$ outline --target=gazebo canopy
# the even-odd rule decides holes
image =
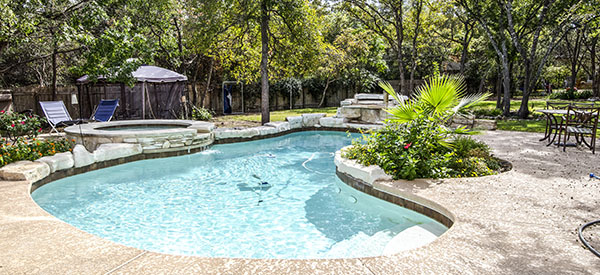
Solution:
[[[138,69],[131,74],[139,82],[154,82],[152,83],[187,81],[187,77],[183,75],[173,71],[167,69],[154,66],[145,65],[138,67]],[[89,76],[85,75],[76,80],[79,83],[85,83],[89,82]],[[107,78],[103,76],[99,76],[98,79],[100,80],[104,80]]]

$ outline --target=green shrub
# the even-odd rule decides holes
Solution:
[[[208,109],[201,107],[193,107],[192,109],[191,118],[194,120],[207,121],[211,119],[212,119],[213,115],[212,114]]]
[[[567,100],[586,99],[590,98],[594,95],[592,90],[579,90],[579,92],[576,88],[574,89],[568,88],[563,91],[558,91],[554,92],[549,95],[549,99],[560,99]]]
[[[363,135],[362,139],[354,140],[352,146],[342,152],[343,157],[356,160],[363,165],[378,165],[395,179],[436,178],[483,176],[497,173],[500,168],[499,162],[490,155],[489,147],[483,143],[474,140],[468,137],[458,136],[451,144],[444,144],[444,140],[451,138],[451,133],[433,121],[426,118],[424,119],[417,119],[407,123],[389,123],[382,129],[369,135]]]
[[[48,140],[39,140],[34,138],[30,140],[21,137],[9,144],[5,138],[0,145],[0,167],[10,163],[23,160],[35,160],[44,156],[50,156],[62,152],[71,151],[74,145],[74,140],[68,140],[63,138]]]
[[[14,143],[19,137],[25,136],[31,139],[37,136],[41,131],[42,122],[46,120],[36,115],[29,116],[13,112],[11,113],[5,113],[4,111],[0,111],[0,134],[5,137],[7,137]]]
[[[494,117],[501,116],[502,114],[502,110],[493,108],[495,109],[473,109],[472,112],[476,117]]]
[[[451,163],[452,152],[442,141],[448,137],[448,133],[441,128],[435,121],[423,117],[403,124],[394,122],[390,122],[381,130],[370,135],[364,135],[362,139],[353,141],[353,146],[343,152],[343,156],[350,159],[355,159],[363,165],[378,165],[396,179],[433,178],[449,177],[447,166]]]
[[[446,125],[460,109],[469,107],[485,99],[487,95],[476,95],[466,96],[464,92],[464,79],[445,76],[434,76],[425,84],[417,89],[417,95],[409,100],[390,110],[386,110],[394,117],[386,122],[385,128],[368,135],[364,135],[362,139],[353,141],[353,146],[343,151],[343,157],[356,160],[363,165],[378,165],[388,174],[392,175],[396,179],[435,178],[474,176],[481,176],[496,173],[487,163],[490,158],[489,149],[485,144],[466,138],[457,138],[451,141],[456,134],[467,132],[464,128],[454,129],[449,129]],[[397,95],[389,84],[382,84],[382,88],[400,102]]]

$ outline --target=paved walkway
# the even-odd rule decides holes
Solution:
[[[600,173],[600,154],[592,155],[590,151],[568,148],[566,153],[537,141],[541,134],[495,131],[476,137],[489,143],[497,156],[511,161],[514,167],[512,171],[498,175],[481,178],[443,180],[433,186],[398,186],[443,205],[457,217],[454,226],[437,240],[427,246],[388,257],[333,260],[262,260],[203,258],[165,255],[123,246],[81,231],[49,215],[31,200],[28,182],[0,182],[0,274],[141,274],[198,273],[221,274],[286,274],[307,273],[344,274],[455,273],[459,274],[517,273],[600,274],[600,259],[582,247],[577,238],[576,229],[585,222],[600,218],[600,181],[590,181],[587,175],[591,172]]]

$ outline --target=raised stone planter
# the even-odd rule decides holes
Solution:
[[[17,161],[19,162],[12,163],[5,166],[0,169],[0,176],[3,180],[16,181],[28,181],[33,182],[42,179],[50,174],[50,167],[45,162]]]
[[[111,144],[103,144],[98,147],[93,153],[95,163],[96,162],[100,162],[130,156],[140,154],[142,153],[142,148],[140,144],[115,143]],[[169,142],[168,140],[164,142]]]
[[[36,160],[36,162],[41,162],[45,163],[49,166],[50,170],[50,173],[54,173],[56,171],[62,170],[70,168],[74,166],[74,161],[73,156],[71,152],[65,152],[63,153],[58,153],[52,156],[46,156]]]
[[[372,186],[375,181],[386,180],[392,180],[391,176],[386,174],[385,171],[378,166],[374,165],[370,166],[364,166],[352,160],[346,159],[341,156],[341,152],[350,147],[348,146],[336,152],[334,160],[337,168],[340,172],[348,174]]]

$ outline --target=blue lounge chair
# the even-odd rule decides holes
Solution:
[[[80,123],[84,122],[81,119],[75,120],[72,119],[66,107],[62,101],[39,101],[40,105],[46,117],[48,122],[52,128],[52,131],[59,133],[56,127],[63,125],[71,125]]]
[[[116,109],[119,105],[118,102],[119,102],[118,98],[113,100],[101,100],[91,118],[92,120],[104,122],[110,121],[112,118]]]

